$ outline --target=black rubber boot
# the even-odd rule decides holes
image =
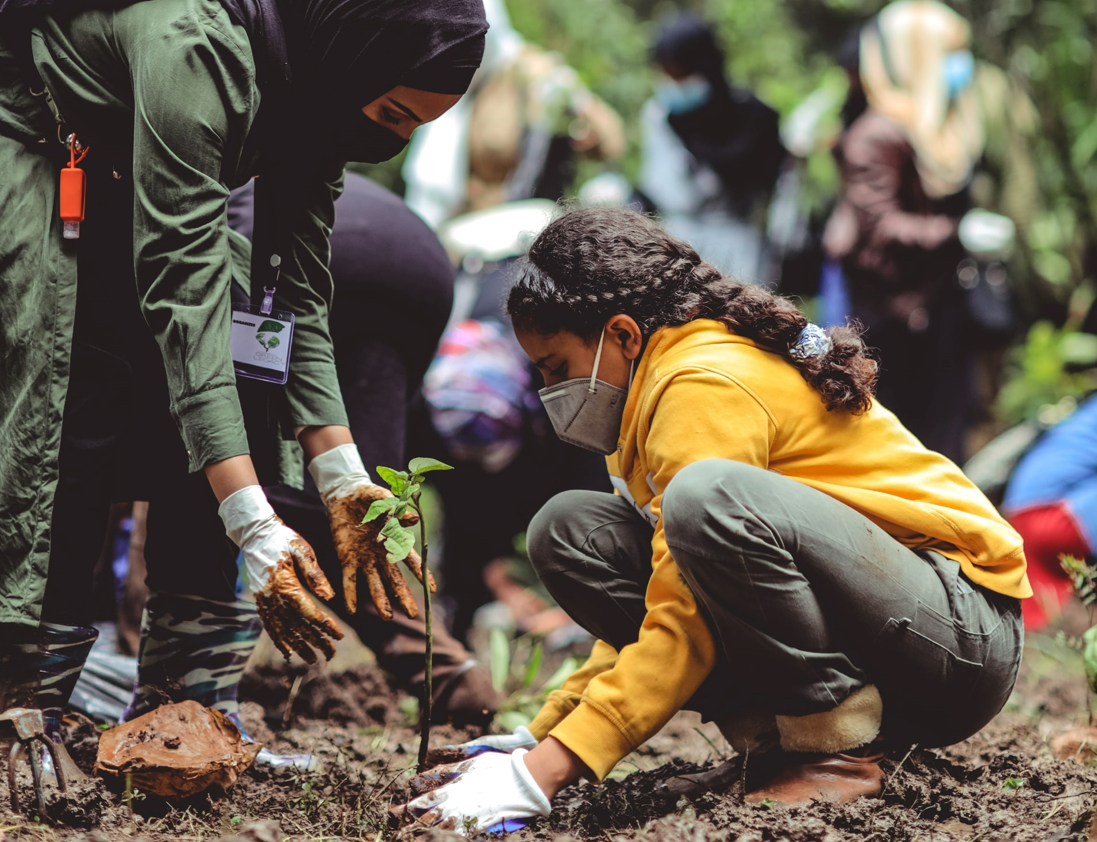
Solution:
[[[35,645],[37,637],[37,629],[32,626],[12,624],[0,624],[0,712],[17,707],[34,707],[37,693],[39,677],[35,661]]]
[[[5,626],[0,632],[0,711],[18,707],[38,709],[43,713],[45,735],[56,748],[61,771],[68,783],[86,777],[69,755],[62,740],[61,725],[63,713],[98,634],[94,628],[44,623],[37,628]],[[41,755],[42,770],[49,774],[56,774],[50,754],[43,748]],[[22,756],[22,752],[17,752],[12,759]]]

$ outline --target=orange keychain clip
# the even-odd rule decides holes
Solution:
[[[75,133],[69,137],[70,153],[70,163],[60,171],[60,216],[63,222],[63,239],[78,239],[80,235],[80,223],[84,220],[86,195],[86,173],[77,166],[89,152],[91,147],[83,148],[78,158],[76,154],[77,144]]]

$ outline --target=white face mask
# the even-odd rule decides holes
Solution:
[[[555,432],[561,440],[600,454],[608,455],[616,451],[628,391],[596,379],[605,335],[603,330],[596,353],[592,375],[588,378],[576,378],[538,391]],[[634,362],[630,366],[629,385],[632,380]]]

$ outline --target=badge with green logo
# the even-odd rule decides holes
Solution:
[[[264,315],[256,305],[233,304],[230,346],[236,374],[281,384],[287,382],[294,323],[294,315],[288,311],[272,310]]]

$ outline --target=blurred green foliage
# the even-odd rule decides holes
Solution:
[[[1051,408],[1066,400],[1063,413],[1068,414],[1079,401],[1097,387],[1097,336],[1066,327],[1058,328],[1046,321],[1039,321],[1031,327],[1025,340],[1012,350],[1012,375],[1003,386],[998,398],[998,414],[1006,423],[1013,424],[1038,415],[1046,408]],[[1053,422],[1059,419],[1052,416],[1046,421]]]

